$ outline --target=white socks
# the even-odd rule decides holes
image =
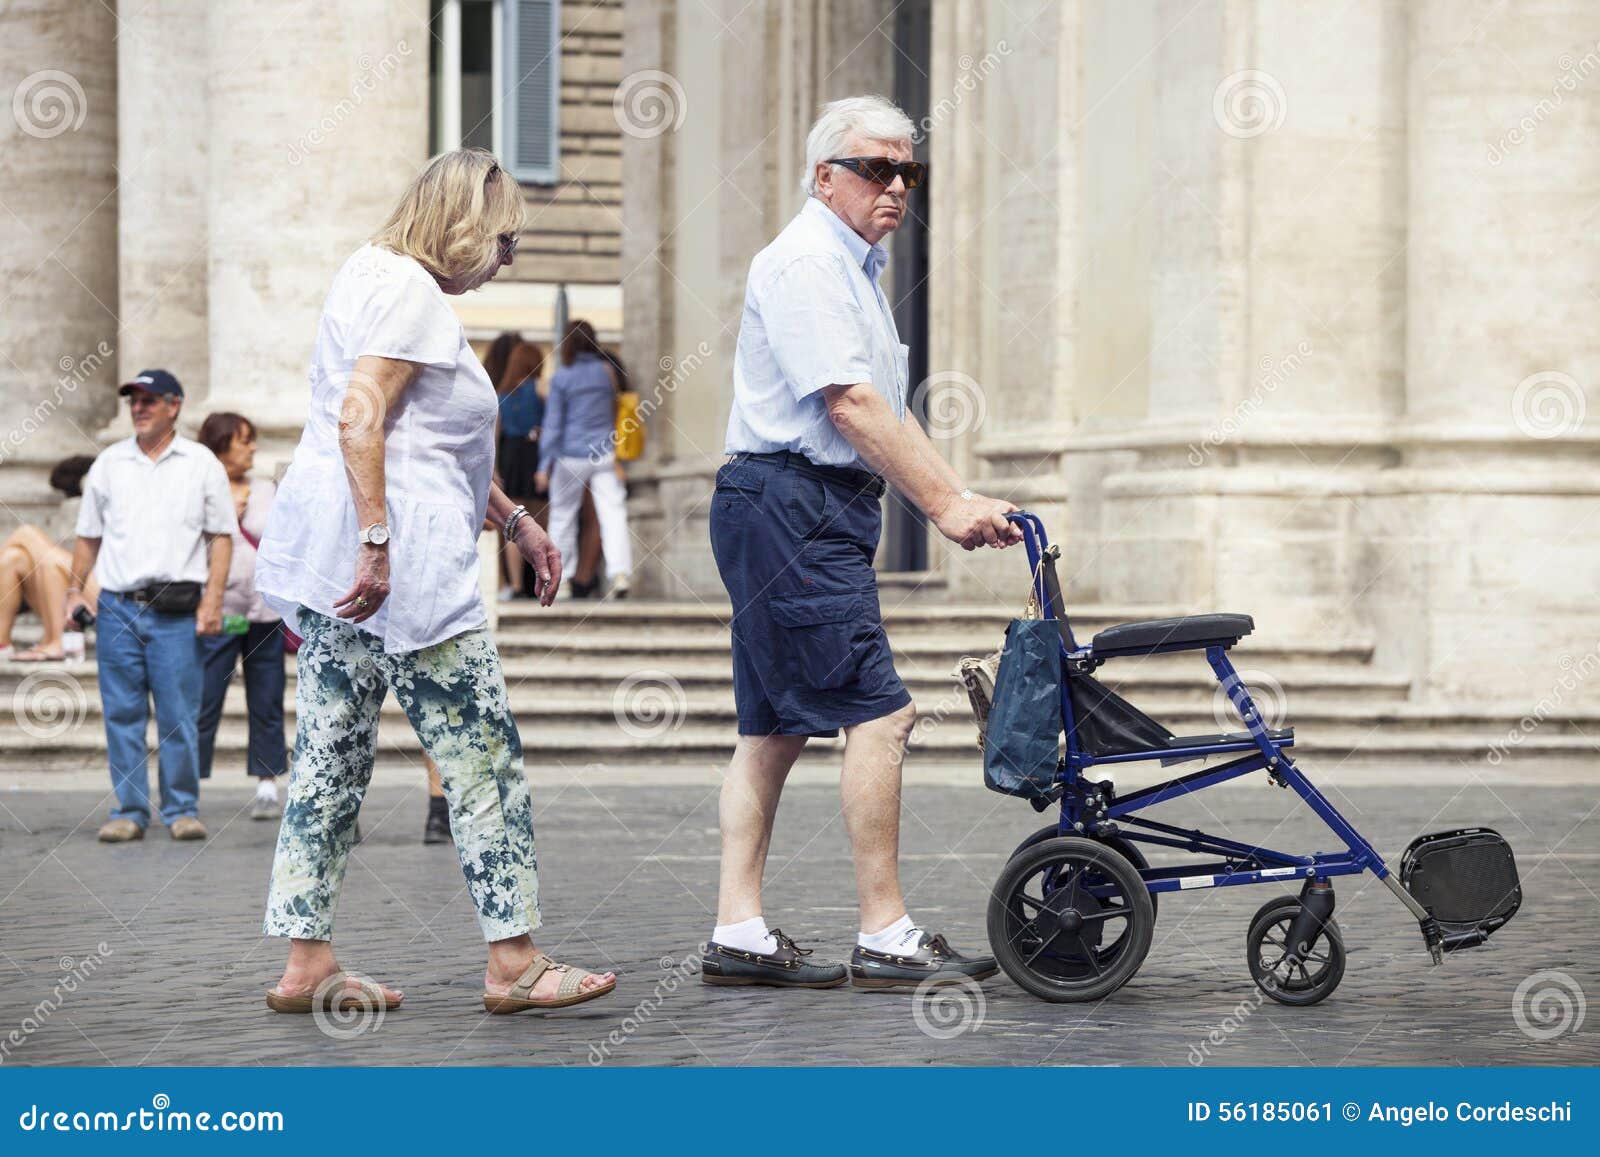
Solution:
[[[777,949],[777,941],[769,932],[763,916],[758,916],[736,924],[715,926],[711,939],[718,944],[752,953],[769,954]],[[908,914],[884,929],[875,933],[859,932],[858,941],[860,946],[875,952],[898,955],[908,955],[916,951],[924,931],[914,923]]]
[[[777,941],[769,933],[763,917],[757,916],[732,925],[719,925],[714,928],[712,939],[715,943],[751,953],[769,954],[777,950]]]
[[[898,955],[908,955],[916,951],[922,934],[922,929],[915,925],[908,914],[877,933],[861,932],[858,937],[858,945],[874,952]]]

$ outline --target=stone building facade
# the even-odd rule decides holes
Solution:
[[[1570,754],[1600,722],[1599,420],[1592,411],[1600,360],[1600,150],[1600,25],[1582,0],[1506,6],[1483,0],[1211,0],[1117,4],[1067,0],[618,0],[560,5],[562,182],[529,192],[532,223],[515,276],[542,282],[472,322],[485,333],[521,310],[543,319],[554,280],[622,296],[610,310],[650,416],[650,450],[629,474],[646,594],[720,599],[705,540],[706,497],[721,451],[734,344],[748,260],[797,211],[804,135],[821,100],[879,90],[912,106],[932,181],[916,198],[926,227],[897,240],[890,284],[926,379],[919,402],[939,443],[974,486],[1036,509],[1063,545],[1073,601],[1148,608],[1247,610],[1281,646],[1349,650],[1403,686],[1426,726],[1498,711],[1533,750],[1560,727]],[[158,361],[204,387],[204,406],[242,408],[287,440],[304,406],[304,362],[324,285],[429,151],[429,44],[439,12],[425,0],[345,0],[282,11],[246,0],[108,5],[26,0],[9,6],[0,75],[15,110],[24,79],[64,91],[70,127],[27,132],[0,116],[1,251],[0,499],[17,516],[47,512],[41,472],[108,424],[117,376]],[[954,553],[899,512],[884,581],[904,598],[1015,603],[1023,587],[1014,555]]]
[[[266,468],[282,463],[304,418],[307,363],[323,295],[337,266],[385,217],[398,191],[430,154],[486,119],[468,109],[454,134],[440,129],[437,99],[447,10],[457,9],[451,51],[486,60],[498,44],[472,42],[498,35],[503,0],[345,0],[289,9],[243,0],[163,0],[115,5],[62,0],[27,0],[7,7],[0,47],[0,86],[8,97],[0,124],[0,202],[8,211],[0,247],[0,499],[11,518],[50,521],[55,499],[43,482],[54,461],[88,451],[123,428],[113,386],[145,366],[164,365],[186,382],[190,423],[211,409],[238,409],[262,426]],[[515,266],[485,290],[457,301],[474,338],[511,326],[547,338],[557,286],[566,285],[571,302],[613,336],[620,326],[621,134],[610,106],[621,68],[621,0],[567,1],[559,10],[559,178],[525,186],[529,220]]]

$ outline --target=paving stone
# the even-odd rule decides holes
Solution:
[[[107,848],[93,839],[106,802],[88,791],[12,791],[0,799],[0,1058],[16,1065],[442,1065],[1119,1064],[1123,1065],[1600,1064],[1600,1014],[1552,1041],[1531,1040],[1513,1018],[1513,993],[1530,974],[1557,969],[1598,995],[1600,822],[1590,787],[1369,786],[1329,792],[1392,862],[1415,833],[1479,823],[1498,828],[1516,847],[1526,895],[1522,913],[1488,945],[1431,968],[1414,922],[1372,876],[1338,880],[1338,916],[1351,954],[1343,984],[1324,1004],[1303,1010],[1262,1003],[1244,968],[1243,936],[1250,917],[1277,885],[1163,895],[1152,949],[1140,973],[1118,993],[1096,1004],[1054,1005],[1031,998],[1002,975],[985,984],[981,1001],[948,1008],[961,1031],[943,1040],[921,1030],[912,996],[851,991],[787,992],[704,988],[695,974],[696,946],[713,924],[717,845],[715,789],[702,785],[565,785],[536,799],[545,927],[537,940],[560,957],[621,974],[615,996],[547,1016],[488,1017],[480,1009],[482,947],[452,848],[420,844],[424,800],[419,790],[375,785],[362,810],[365,839],[352,856],[336,933],[341,962],[405,990],[405,1005],[348,1037],[321,1032],[313,1018],[271,1014],[260,995],[277,977],[285,946],[259,933],[276,825],[249,820],[247,791],[215,782],[205,788],[206,844],[174,843],[158,828],[141,843]],[[1026,805],[970,786],[911,785],[906,791],[902,868],[913,914],[963,948],[983,946],[986,894],[1013,845],[1042,822]],[[799,783],[785,795],[769,869],[768,920],[829,958],[847,954],[855,926],[851,867],[835,787]],[[1262,787],[1220,790],[1165,806],[1162,818],[1292,850],[1331,850],[1333,839],[1288,793]],[[56,1002],[54,991],[89,956],[97,963]]]

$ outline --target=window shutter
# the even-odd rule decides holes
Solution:
[[[560,59],[559,0],[506,0],[507,20],[502,104],[508,128],[505,138],[506,165],[519,181],[536,184],[555,184],[559,176],[559,65]]]

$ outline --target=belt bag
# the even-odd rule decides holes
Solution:
[[[143,591],[135,593],[135,600],[160,613],[178,615],[187,615],[195,613],[201,600],[202,584],[195,582],[173,582],[147,588]]]

